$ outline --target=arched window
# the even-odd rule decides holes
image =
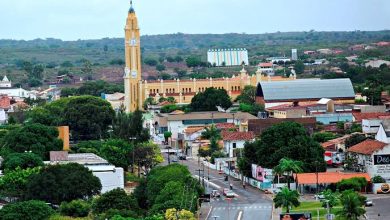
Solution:
[[[159,89],[157,89],[157,93],[159,93]]]
[[[233,85],[231,88],[231,91],[233,91]]]
[[[189,92],[191,93],[191,88],[189,88]]]

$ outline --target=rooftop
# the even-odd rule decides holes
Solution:
[[[167,120],[170,121],[192,120],[201,119],[233,119],[233,117],[238,120],[258,119],[254,116],[248,113],[242,112],[233,113],[217,112],[193,112],[189,113],[176,115],[167,115]]]
[[[264,97],[264,100],[308,100],[326,98],[332,99],[333,98],[338,99],[343,98],[347,98],[354,99],[355,95],[353,87],[350,79],[330,79],[326,80],[310,79],[300,79],[302,80],[280,81],[263,81],[258,84],[257,91],[257,96]]]
[[[235,141],[240,140],[249,141],[254,139],[255,137],[254,133],[252,132],[223,132],[221,133],[223,141]]]
[[[188,134],[192,134],[199,131],[203,130],[205,127],[206,126],[191,126],[187,127],[184,131],[184,133]]]
[[[372,154],[376,151],[383,149],[387,144],[376,140],[372,140],[368,139],[364,141],[349,148],[347,151],[350,152],[367,155],[371,155]]]
[[[337,183],[338,182],[344,179],[348,179],[356,177],[362,177],[366,178],[367,181],[370,181],[370,176],[366,173],[353,173],[333,172],[321,172],[319,173],[318,174],[318,183],[323,184]],[[317,177],[316,173],[299,173],[301,174],[296,174],[297,176],[297,180],[298,184],[316,184],[317,182]]]
[[[366,113],[354,112],[352,113],[355,119],[355,121],[360,122],[364,119],[381,119],[378,117],[386,116],[390,116],[390,112],[386,112],[370,113]]]

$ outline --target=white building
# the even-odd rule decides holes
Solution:
[[[32,99],[36,99],[36,94],[34,94],[34,92],[26,90],[22,88],[3,88],[1,89],[0,90],[0,94],[8,95],[11,99],[19,100],[23,100],[24,98],[28,98],[28,97]]]
[[[104,159],[92,153],[85,153],[69,154],[65,151],[51,151],[50,154],[50,162],[45,162],[50,164],[65,163],[77,163],[82,165],[86,167],[97,177],[98,177],[101,183],[102,187],[101,193],[104,193],[108,191],[112,190],[116,188],[124,188],[124,172],[123,168],[114,166]]]
[[[274,66],[275,65],[271,62],[266,62],[268,63],[260,63],[258,66],[258,71],[259,71],[263,74],[268,76],[272,76],[275,75]]]
[[[212,49],[208,50],[207,54],[207,58],[208,62],[212,65],[219,66],[236,66],[244,64],[244,65],[248,65],[249,63],[248,57],[248,53],[247,49],[243,48],[231,48],[229,49]]]
[[[3,76],[5,77],[1,80],[3,81],[0,81],[0,88],[10,88],[12,87],[12,83],[11,82],[7,77],[8,76]]]
[[[371,178],[378,175],[384,178],[389,181],[390,179],[390,145],[377,140],[372,140],[368,139],[364,141],[349,148],[347,152],[351,157],[355,159],[356,162],[355,167],[357,166],[361,168],[360,171],[367,172]]]
[[[291,56],[291,60],[298,60],[298,58],[297,49],[292,49],[291,52],[292,53]]]
[[[273,63],[277,62],[275,63],[282,62],[290,62],[291,60],[290,58],[284,57],[269,57],[271,58],[267,58],[266,60],[271,62]]]
[[[378,132],[380,125],[381,124],[383,120],[379,119],[363,119],[362,122],[362,129],[363,133],[368,134],[376,134]]]
[[[244,147],[245,142],[249,142],[254,141],[255,137],[254,133],[252,132],[231,132],[225,131],[227,132],[222,132],[222,137],[224,145],[224,152],[230,157],[235,157],[235,149],[243,149]]]
[[[390,119],[386,119],[388,120],[383,120],[379,126],[378,132],[377,133],[375,137],[376,140],[386,143],[390,144]]]
[[[365,63],[365,67],[367,67],[371,66],[373,68],[378,68],[383,64],[387,64],[385,65],[390,66],[390,61],[380,60],[370,60],[372,61],[367,61],[369,62]]]

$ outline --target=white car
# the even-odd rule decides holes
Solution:
[[[326,197],[322,194],[316,194],[318,195],[314,195],[314,198],[317,200],[324,200],[325,198]]]

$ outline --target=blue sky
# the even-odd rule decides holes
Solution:
[[[379,30],[390,29],[390,0],[384,0],[234,0],[134,0],[134,6],[139,18],[142,35],[148,34],[187,33],[264,33],[294,31],[308,31],[312,29],[319,31],[350,30]],[[29,39],[53,37],[66,40],[89,39],[97,39],[107,37],[122,37],[125,20],[129,6],[129,0],[0,0],[0,39]]]

